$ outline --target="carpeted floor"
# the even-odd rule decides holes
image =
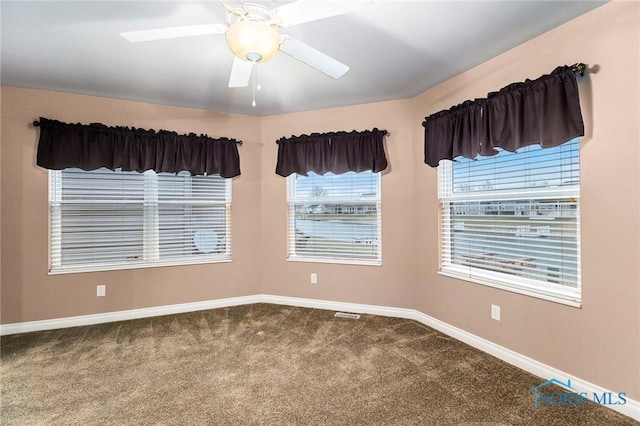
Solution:
[[[571,406],[534,405],[530,389],[545,381],[416,322],[402,319],[364,315],[359,320],[334,318],[334,312],[266,304],[251,305],[99,325],[7,336],[1,338],[1,425],[419,425],[638,425],[631,419],[599,405]]]

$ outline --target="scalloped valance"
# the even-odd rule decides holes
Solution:
[[[225,138],[214,139],[207,136],[194,134],[180,135],[175,132],[163,130],[157,131],[123,127],[111,127],[98,123],[94,123],[87,125],[66,123],[41,117],[37,125],[41,128],[37,154],[37,165],[47,169],[79,168],[85,170],[94,170],[103,167],[116,170],[143,172],[147,170],[175,173],[182,171],[188,171],[194,175],[215,174],[228,178],[240,175],[239,157],[236,140]]]
[[[359,132],[355,130],[350,132],[343,131],[327,133],[313,133],[309,135],[293,136],[289,138],[282,138],[277,141],[278,146],[278,157],[276,169],[277,174],[285,177],[295,173],[307,176],[307,172],[314,172],[321,175],[328,172],[339,174],[351,171],[356,172],[367,171],[380,172],[388,166],[383,144],[383,139],[388,131],[375,129]]]

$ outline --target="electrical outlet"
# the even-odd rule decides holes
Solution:
[[[500,306],[491,304],[491,318],[495,320],[500,321],[501,319]]]
[[[316,273],[311,273],[310,280],[311,284],[317,284],[318,282],[318,278]]]
[[[106,285],[97,285],[97,289],[96,293],[98,297],[102,297],[106,295]]]

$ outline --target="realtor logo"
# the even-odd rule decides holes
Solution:
[[[594,392],[590,394],[586,392],[578,392],[572,387],[570,378],[565,383],[555,378],[552,378],[529,390],[533,395],[534,407],[537,408],[542,404],[547,405],[586,405],[590,404],[611,405],[624,405],[627,401],[624,392],[615,394],[611,392],[602,392],[600,393]],[[557,385],[568,390],[563,392],[545,392],[545,388],[552,384]]]

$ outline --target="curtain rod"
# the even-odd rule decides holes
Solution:
[[[40,125],[39,121],[35,120],[32,123],[34,127],[39,127]],[[243,145],[243,142],[241,141],[236,141],[234,142],[238,145]]]
[[[580,73],[580,76],[583,77],[586,70],[586,65],[583,63],[576,63],[571,67],[573,72],[576,73]]]
[[[360,133],[377,131],[385,135],[391,135],[387,130],[375,128],[371,130],[366,130],[362,132],[359,132],[355,130],[349,131],[337,131],[333,132],[321,133],[315,132],[317,133],[304,134],[296,136],[292,136],[289,138],[283,137],[276,141],[276,144],[279,144],[281,140],[293,140],[305,138],[324,137],[331,137],[339,135],[347,135],[356,133]]]

